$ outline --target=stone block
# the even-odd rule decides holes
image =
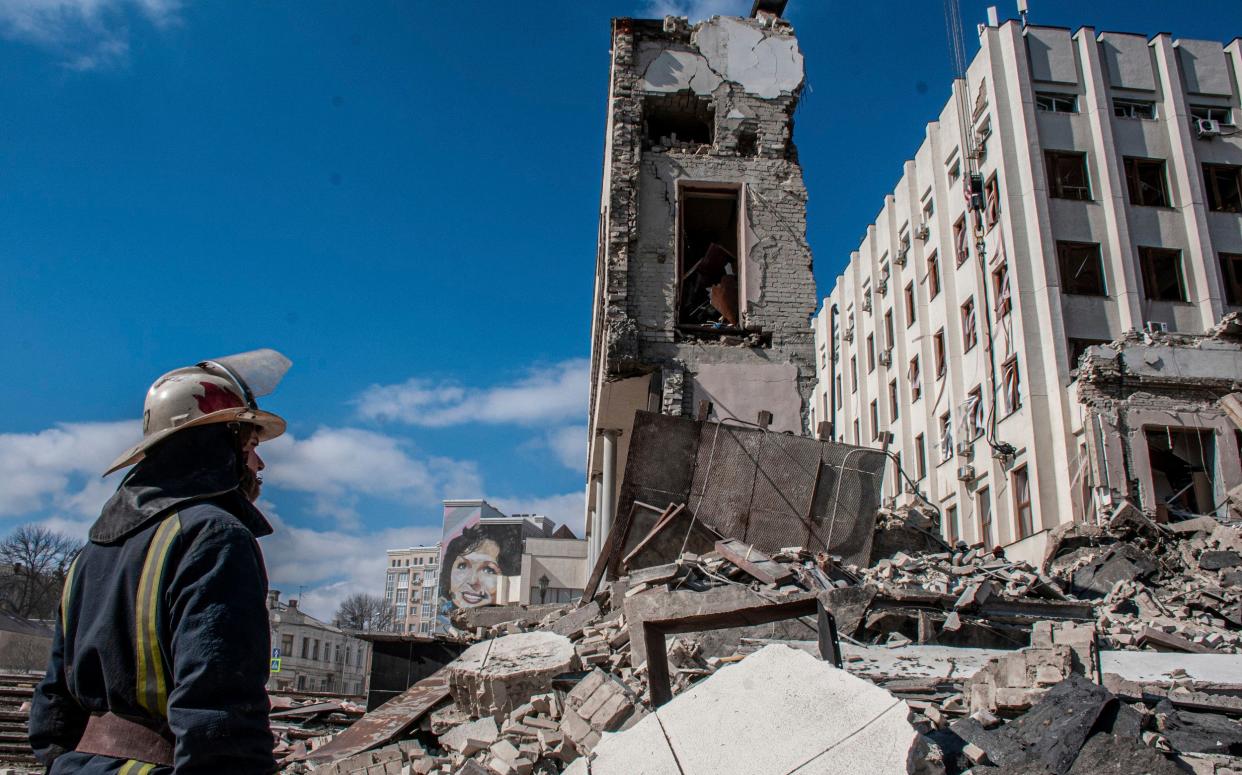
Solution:
[[[545,692],[553,677],[576,668],[577,660],[572,643],[564,636],[549,632],[531,632],[515,634],[478,643],[470,647],[451,665],[448,684],[455,703],[460,710],[473,716],[506,714],[530,700],[533,695]]]
[[[722,773],[826,775],[844,772],[863,772],[873,775],[907,772],[921,757],[913,754],[921,738],[907,720],[908,710],[904,702],[880,688],[803,652],[780,645],[770,645],[693,686],[624,732],[605,735],[595,748],[589,771],[593,775],[650,775],[679,772],[691,775]]]

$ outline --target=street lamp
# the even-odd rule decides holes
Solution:
[[[550,580],[546,574],[540,577],[538,581],[538,587],[540,594],[540,603],[546,603],[546,595],[550,584]]]

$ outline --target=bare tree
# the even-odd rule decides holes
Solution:
[[[379,597],[362,593],[355,593],[342,601],[334,617],[334,624],[342,629],[360,631],[388,631],[393,623],[394,611],[385,600]]]
[[[53,618],[56,613],[63,584],[70,565],[83,546],[82,542],[50,529],[35,525],[22,525],[0,542],[0,606],[20,616],[31,618]]]

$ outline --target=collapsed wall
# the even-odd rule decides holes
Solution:
[[[650,377],[650,395],[665,414],[691,414],[703,400],[712,401],[716,416],[754,420],[760,409],[773,412],[775,429],[804,432],[815,375],[809,319],[815,308],[816,294],[805,230],[806,191],[792,138],[793,115],[804,81],[802,56],[789,23],[771,16],[760,19],[718,17],[694,26],[672,16],[662,21],[615,19],[593,344],[592,418],[597,428],[608,383],[635,377]],[[637,408],[649,408],[646,392]]]

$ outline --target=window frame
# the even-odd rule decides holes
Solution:
[[[916,462],[916,472],[917,476],[916,481],[922,482],[927,477],[926,442],[925,434],[921,433],[916,435],[915,440]]]
[[[1123,160],[1129,203],[1134,206],[1171,208],[1172,204],[1167,175],[1167,160],[1147,157],[1124,156]],[[1159,165],[1159,192],[1161,202],[1155,203],[1143,201],[1140,174],[1141,165]]]
[[[907,379],[910,386],[911,399],[911,403],[915,403],[921,399],[923,391],[922,389],[921,366],[919,356],[915,355],[909,362],[907,373]]]
[[[1010,478],[1014,509],[1014,521],[1018,539],[1024,539],[1034,534],[1034,525],[1033,500],[1031,492],[1031,483],[1028,466],[1024,464],[1012,470]],[[1025,490],[1025,500],[1022,499],[1022,490]],[[1024,486],[1021,489],[1018,485],[1020,480]]]
[[[937,380],[944,378],[947,372],[947,355],[945,335],[945,330],[942,326],[933,336],[933,354]]]
[[[1114,98],[1112,102],[1113,114],[1115,118],[1119,118],[1135,120],[1155,120],[1159,117],[1155,101],[1120,98]],[[1136,108],[1150,110],[1150,115],[1136,115],[1139,111],[1133,110]]]
[[[904,297],[906,309],[906,327],[909,328],[916,322],[917,311],[916,310],[917,306],[913,279],[904,287]]]
[[[1204,182],[1208,200],[1207,204],[1209,211],[1234,214],[1242,214],[1242,165],[1211,163],[1203,163]],[[1226,207],[1220,191],[1221,171],[1228,175],[1232,175],[1235,189],[1237,193],[1231,207]]]
[[[933,300],[938,297],[942,290],[940,273],[938,259],[938,252],[934,250],[926,257],[927,279],[929,290],[929,300]]]
[[[1223,296],[1226,304],[1233,306],[1242,306],[1242,253],[1218,252],[1223,289]]]
[[[965,213],[954,223],[953,230],[955,255],[957,266],[961,266],[969,257],[969,231],[967,223],[967,217]]]
[[[1078,95],[1059,92],[1035,92],[1035,102],[1036,110],[1040,112],[1067,114],[1079,114],[1078,103]],[[1069,109],[1058,109],[1058,101],[1062,101],[1069,100]],[[1041,105],[1041,100],[1045,103]]]
[[[1151,246],[1138,246],[1139,261],[1143,284],[1144,298],[1150,301],[1158,301],[1176,303],[1187,303],[1189,299],[1189,288],[1186,280],[1183,251],[1176,249]],[[1176,262],[1177,289],[1179,297],[1175,298],[1156,294],[1163,284],[1159,282],[1154,260],[1162,257],[1171,258]]]
[[[1005,418],[1022,409],[1021,378],[1017,355],[1015,354],[1007,358],[1001,365],[1002,395],[1004,399]]]
[[[1048,149],[1044,149],[1045,169],[1049,184],[1049,197],[1074,201],[1093,201],[1090,173],[1085,152]],[[1076,162],[1076,171],[1081,172],[1082,186],[1072,186],[1062,185],[1059,165],[1063,162]]]
[[[1108,297],[1108,282],[1102,252],[1102,246],[1098,243],[1058,240],[1055,244],[1057,255],[1058,276],[1061,293],[1069,295],[1101,297]],[[1096,269],[1099,279],[1098,290],[1082,290],[1077,287],[1082,267],[1086,265],[1086,260],[1080,264],[1072,277],[1070,276],[1074,255],[1072,251],[1088,250],[1092,250]]]
[[[1000,186],[998,173],[994,172],[984,183],[984,205],[986,229],[990,231],[1000,221],[1002,212],[1000,202]]]
[[[1012,291],[1009,277],[1008,264],[1007,260],[1001,262],[992,270],[991,275],[995,300],[994,311],[997,318],[1002,319],[1012,313]]]
[[[973,295],[965,300],[960,307],[962,331],[963,353],[970,352],[978,343],[978,327],[975,301]]]

